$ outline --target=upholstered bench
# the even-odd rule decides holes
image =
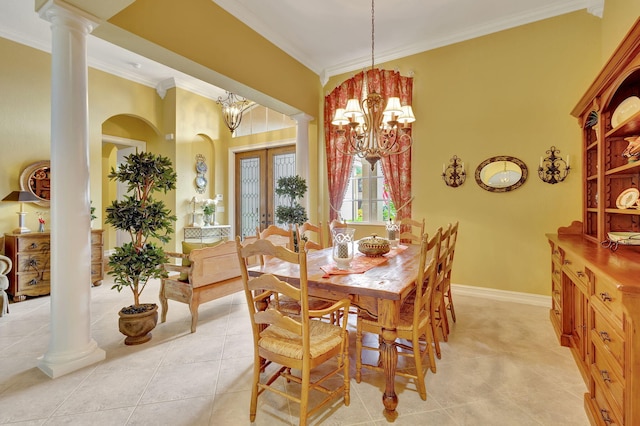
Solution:
[[[200,304],[243,290],[235,242],[228,241],[213,246],[189,250],[189,253],[166,253],[171,258],[183,259],[182,265],[171,263],[164,265],[165,270],[170,274],[168,278],[162,278],[159,297],[161,306],[161,322],[165,323],[168,307],[168,299],[188,304],[192,316],[191,327],[191,333],[195,332],[198,319],[198,308]],[[179,271],[179,275],[170,273]]]

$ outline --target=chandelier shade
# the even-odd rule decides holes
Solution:
[[[371,88],[365,71],[359,100],[355,98],[348,99],[345,106],[336,105],[335,113],[331,121],[332,126],[337,126],[336,133],[338,138],[344,142],[337,145],[342,154],[356,156],[368,160],[373,171],[378,160],[383,157],[400,154],[410,149],[413,143],[410,124],[416,121],[411,105],[407,104],[402,105],[401,97],[397,94],[382,90],[386,97]],[[371,0],[372,42],[371,75],[374,76],[375,4]],[[405,100],[410,97],[405,96]]]
[[[240,125],[244,111],[252,104],[250,101],[245,98],[240,97],[232,93],[227,91],[227,98],[219,97],[216,103],[222,107],[222,113],[224,122],[232,134],[232,136],[239,125]]]

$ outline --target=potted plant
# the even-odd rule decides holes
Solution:
[[[128,193],[123,200],[115,200],[106,210],[105,222],[118,230],[127,232],[132,240],[116,248],[108,263],[111,270],[107,273],[115,278],[113,288],[119,292],[127,286],[133,294],[133,304],[120,310],[119,330],[127,336],[124,343],[129,345],[144,343],[151,339],[150,331],[157,325],[157,304],[141,303],[140,296],[149,280],[164,277],[166,273],[162,266],[168,259],[162,247],[151,240],[167,243],[173,230],[173,224],[177,219],[163,202],[153,198],[153,194],[158,191],[166,192],[175,189],[177,176],[172,167],[171,161],[166,157],[146,152],[137,152],[125,157],[124,162],[116,169],[112,168],[108,176],[110,180],[126,184]]]
[[[300,204],[298,200],[305,196],[307,187],[305,179],[297,175],[295,176],[288,176],[279,178],[277,182],[277,186],[275,190],[276,194],[287,198],[288,204],[279,205],[276,209],[276,218],[278,222],[287,224],[291,227],[295,224],[300,225],[309,219],[308,218],[304,207]],[[294,250],[298,251],[297,233],[293,232],[294,242]]]
[[[211,224],[214,224],[213,216],[215,213],[215,205],[211,203],[207,199],[202,206],[204,217],[203,216],[204,225],[207,226]]]

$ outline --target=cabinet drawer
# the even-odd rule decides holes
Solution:
[[[91,245],[97,245],[102,246],[103,244],[102,239],[103,241],[103,233],[101,232],[91,232]]]
[[[48,270],[41,273],[37,272],[22,272],[17,274],[17,292],[30,295],[35,295],[48,294],[50,291],[50,274]]]
[[[103,267],[102,263],[92,263],[91,266],[91,278],[93,279],[98,278],[102,278],[103,274]]]
[[[618,418],[616,414],[609,404],[604,395],[602,389],[597,386],[595,388],[594,395],[592,395],[592,402],[595,406],[594,408],[598,411],[593,415],[600,423],[609,426],[623,426],[623,424]]]
[[[603,356],[597,347],[594,354],[594,362],[591,366],[591,374],[596,386],[600,387],[603,393],[606,397],[609,403],[619,416],[623,412],[624,390],[625,383],[615,372],[615,368],[611,365],[607,356]]]
[[[557,264],[560,265],[562,264],[562,253],[558,246],[553,246],[552,249],[552,261]]]
[[[600,276],[596,276],[594,280],[594,293],[593,297],[596,298],[602,302],[602,306],[606,309],[607,314],[615,315],[621,324],[623,316],[622,313],[622,305],[619,292],[614,284]]]
[[[17,248],[17,252],[22,253],[34,253],[39,252],[48,254],[50,250],[49,233],[44,236],[33,235],[27,236],[20,236],[17,240],[16,244]]]
[[[19,253],[17,257],[17,261],[15,267],[17,273],[26,272],[41,272],[49,268],[50,257],[48,253],[35,253],[28,254],[30,253]]]
[[[585,294],[590,294],[589,278],[588,274],[587,269],[584,264],[572,258],[565,257],[563,264],[563,270],[571,279],[581,290]]]
[[[94,246],[91,251],[91,262],[94,263],[102,263],[102,250],[98,249],[96,251],[96,248]]]
[[[594,309],[593,322],[593,327],[591,331],[591,339],[596,351],[602,356],[608,356],[613,359],[609,362],[612,368],[614,368],[619,376],[624,378],[624,374],[625,360],[624,356],[625,344],[624,340],[620,335],[620,330],[609,323],[601,313]]]

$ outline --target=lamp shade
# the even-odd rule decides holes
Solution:
[[[402,112],[398,120],[399,122],[407,124],[416,121],[416,119],[413,113],[411,105],[401,106]]]
[[[361,109],[359,101],[356,99],[349,99],[347,102],[346,108],[343,113],[344,117],[349,118],[347,119],[362,117],[364,114]]]
[[[400,101],[401,100],[397,97],[390,97],[388,100],[387,105],[384,111],[385,116],[386,115],[393,115],[398,116],[402,113],[402,109]]]
[[[331,123],[331,124],[341,126],[341,125],[345,125],[349,123],[349,121],[344,115],[345,109],[343,108],[337,108],[333,119]]]
[[[3,201],[17,201],[21,202],[42,201],[32,193],[28,191],[13,191],[1,200]]]

